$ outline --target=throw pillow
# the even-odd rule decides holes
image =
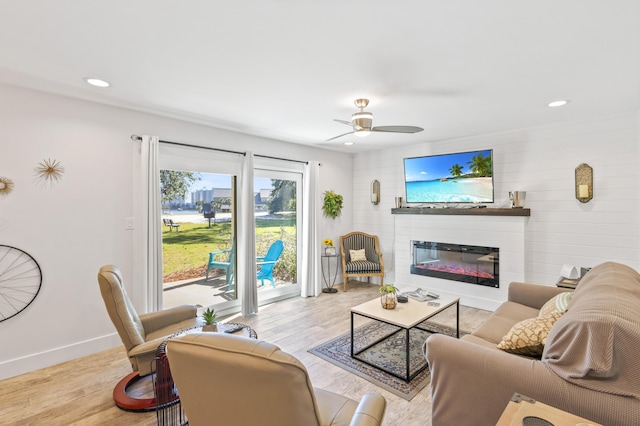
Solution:
[[[564,313],[567,309],[569,301],[574,293],[572,292],[564,292],[555,296],[545,303],[541,308],[539,312],[539,317],[545,316],[554,312]]]
[[[510,353],[529,356],[540,357],[544,349],[549,332],[554,324],[565,312],[554,312],[548,315],[528,319],[521,321],[514,325],[497,346],[497,348]]]
[[[365,252],[365,248],[360,250],[349,250],[350,254],[350,259],[352,262],[355,261],[365,261],[367,260]]]

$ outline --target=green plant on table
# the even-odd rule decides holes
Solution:
[[[391,285],[385,285],[380,287],[380,293],[382,294],[395,293],[397,292],[397,288],[395,286]]]
[[[212,325],[215,323],[216,315],[215,311],[213,309],[209,308],[207,310],[202,313],[202,317],[205,322],[205,325]]]

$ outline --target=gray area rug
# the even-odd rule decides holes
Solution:
[[[430,374],[428,368],[417,374],[409,383],[386,372],[351,357],[351,340],[350,331],[307,351],[367,380],[384,389],[408,401],[429,384]],[[401,331],[361,353],[359,357],[381,366],[386,369],[402,376],[406,375],[405,338],[405,332]],[[422,352],[422,343],[434,332],[455,336],[455,329],[450,327],[425,321],[418,326],[433,331],[428,332],[414,328],[410,330],[410,374],[414,373],[426,365],[426,360]],[[387,335],[391,334],[400,328],[388,324],[372,321],[355,329],[354,338],[356,351]],[[460,336],[467,334],[461,331]]]

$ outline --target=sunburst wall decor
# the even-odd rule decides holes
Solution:
[[[62,178],[65,169],[60,162],[56,160],[47,159],[40,162],[34,170],[36,180],[40,183],[47,185],[52,185],[59,182]]]
[[[13,190],[14,186],[14,184],[12,180],[8,178],[1,176],[0,177],[0,197],[6,196]]]

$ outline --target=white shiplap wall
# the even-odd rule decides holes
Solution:
[[[639,115],[634,112],[624,116],[602,117],[592,120],[531,128],[445,141],[424,143],[354,155],[354,229],[379,235],[387,271],[385,282],[394,282],[396,276],[394,268],[395,246],[394,216],[390,212],[396,196],[404,196],[403,175],[403,157],[448,153],[490,148],[494,149],[495,204],[506,203],[508,191],[518,190],[527,191],[526,206],[533,211],[525,226],[525,280],[553,286],[558,278],[561,266],[565,263],[590,267],[609,260],[626,264],[637,269],[640,265],[639,224],[638,218],[640,169],[638,146]],[[574,193],[574,169],[583,162],[594,168],[594,200],[585,204],[576,201]],[[369,201],[369,187],[373,178],[381,181],[381,203],[374,207]],[[399,139],[406,141],[406,135],[399,135]],[[409,265],[396,265],[402,270]]]

